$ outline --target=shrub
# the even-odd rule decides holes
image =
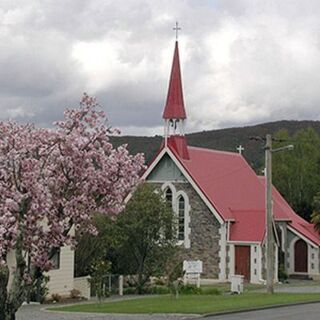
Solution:
[[[288,279],[288,276],[284,269],[284,265],[282,264],[279,266],[278,275],[280,281],[284,281]]]
[[[72,299],[76,299],[80,298],[81,294],[81,293],[80,291],[76,289],[72,289],[70,292],[70,296]]]
[[[51,293],[51,297],[53,301],[54,302],[60,302],[62,298],[58,293],[53,293],[52,295]]]
[[[149,288],[150,294],[169,294],[171,292],[169,288],[167,286],[161,285],[157,285],[159,286],[154,286]]]
[[[105,289],[105,285],[106,277],[108,273],[110,270],[111,265],[109,261],[106,261],[102,259],[98,259],[93,262],[93,263],[91,267],[91,277],[89,280],[92,286],[92,288],[95,292],[100,302],[103,297],[105,297],[109,296],[109,294]]]
[[[180,287],[180,294],[188,295],[191,294],[199,295],[202,294],[202,290],[201,288],[197,288],[197,287],[193,285],[187,284],[188,285],[184,285]]]
[[[129,287],[123,288],[123,294],[126,295],[132,294],[136,294],[137,289],[135,288],[137,287],[130,286]]]
[[[41,275],[37,280],[35,285],[33,286],[32,287],[29,293],[30,300],[32,301],[36,301],[42,303],[44,302],[49,291],[47,285],[49,281],[49,276],[45,276]]]

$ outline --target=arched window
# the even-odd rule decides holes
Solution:
[[[178,240],[184,240],[185,234],[185,200],[183,196],[180,196],[178,199]]]
[[[165,192],[165,198],[168,204],[172,205],[172,198],[173,200],[172,190],[169,188],[167,188]]]

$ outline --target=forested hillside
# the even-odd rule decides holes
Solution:
[[[314,199],[320,199],[320,178],[319,174],[320,170],[320,149],[319,145],[320,125],[320,121],[279,121],[252,126],[206,131],[189,134],[187,135],[188,145],[227,151],[237,152],[236,148],[241,144],[244,148],[243,155],[251,166],[258,174],[262,174],[262,169],[264,166],[264,142],[250,138],[259,136],[263,138],[269,133],[279,137],[287,137],[287,142],[280,143],[274,142],[275,148],[286,144],[294,144],[294,152],[283,152],[274,154],[273,161],[273,182],[280,192],[292,206],[296,212],[306,219],[310,221],[311,213],[315,210]],[[126,143],[130,152],[134,154],[141,152],[145,154],[146,162],[149,163],[157,153],[163,139],[161,136],[149,137],[127,136],[113,137],[111,139],[115,146]],[[314,134],[307,128],[312,128],[317,133]]]
[[[264,158],[263,145],[261,142],[250,140],[250,137],[257,136],[263,137],[268,133],[273,134],[281,129],[287,129],[290,135],[299,130],[311,127],[320,133],[320,121],[278,121],[276,122],[266,123],[253,126],[239,127],[193,133],[187,135],[188,145],[235,152],[237,146],[241,144],[244,148],[243,155],[255,170],[263,166]],[[162,136],[147,137],[137,136],[122,136],[120,137],[112,137],[112,141],[116,146],[122,144],[126,143],[130,152],[134,154],[138,152],[144,153],[147,163],[149,163],[157,152],[162,140]]]

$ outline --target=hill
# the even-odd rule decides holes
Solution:
[[[320,134],[320,121],[292,121],[282,120],[284,121],[279,121],[243,127],[237,127],[224,129],[205,131],[188,134],[187,137],[188,145],[213,149],[236,152],[236,147],[241,144],[244,148],[243,155],[255,170],[256,170],[262,167],[264,160],[264,155],[263,144],[258,141],[250,140],[250,137],[257,136],[265,137],[268,133],[273,134],[281,129],[286,129],[291,134],[299,130],[310,127],[314,129]],[[147,137],[139,136],[121,136],[117,137],[112,137],[111,142],[116,146],[123,144],[128,144],[128,148],[131,153],[134,154],[141,152],[145,154],[146,162],[149,163],[156,154],[162,141],[162,136]]]

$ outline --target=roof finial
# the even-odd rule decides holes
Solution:
[[[181,31],[181,27],[178,26],[178,21],[176,21],[176,24],[174,28],[172,29],[176,31],[176,40],[178,40],[178,33],[180,29]]]

